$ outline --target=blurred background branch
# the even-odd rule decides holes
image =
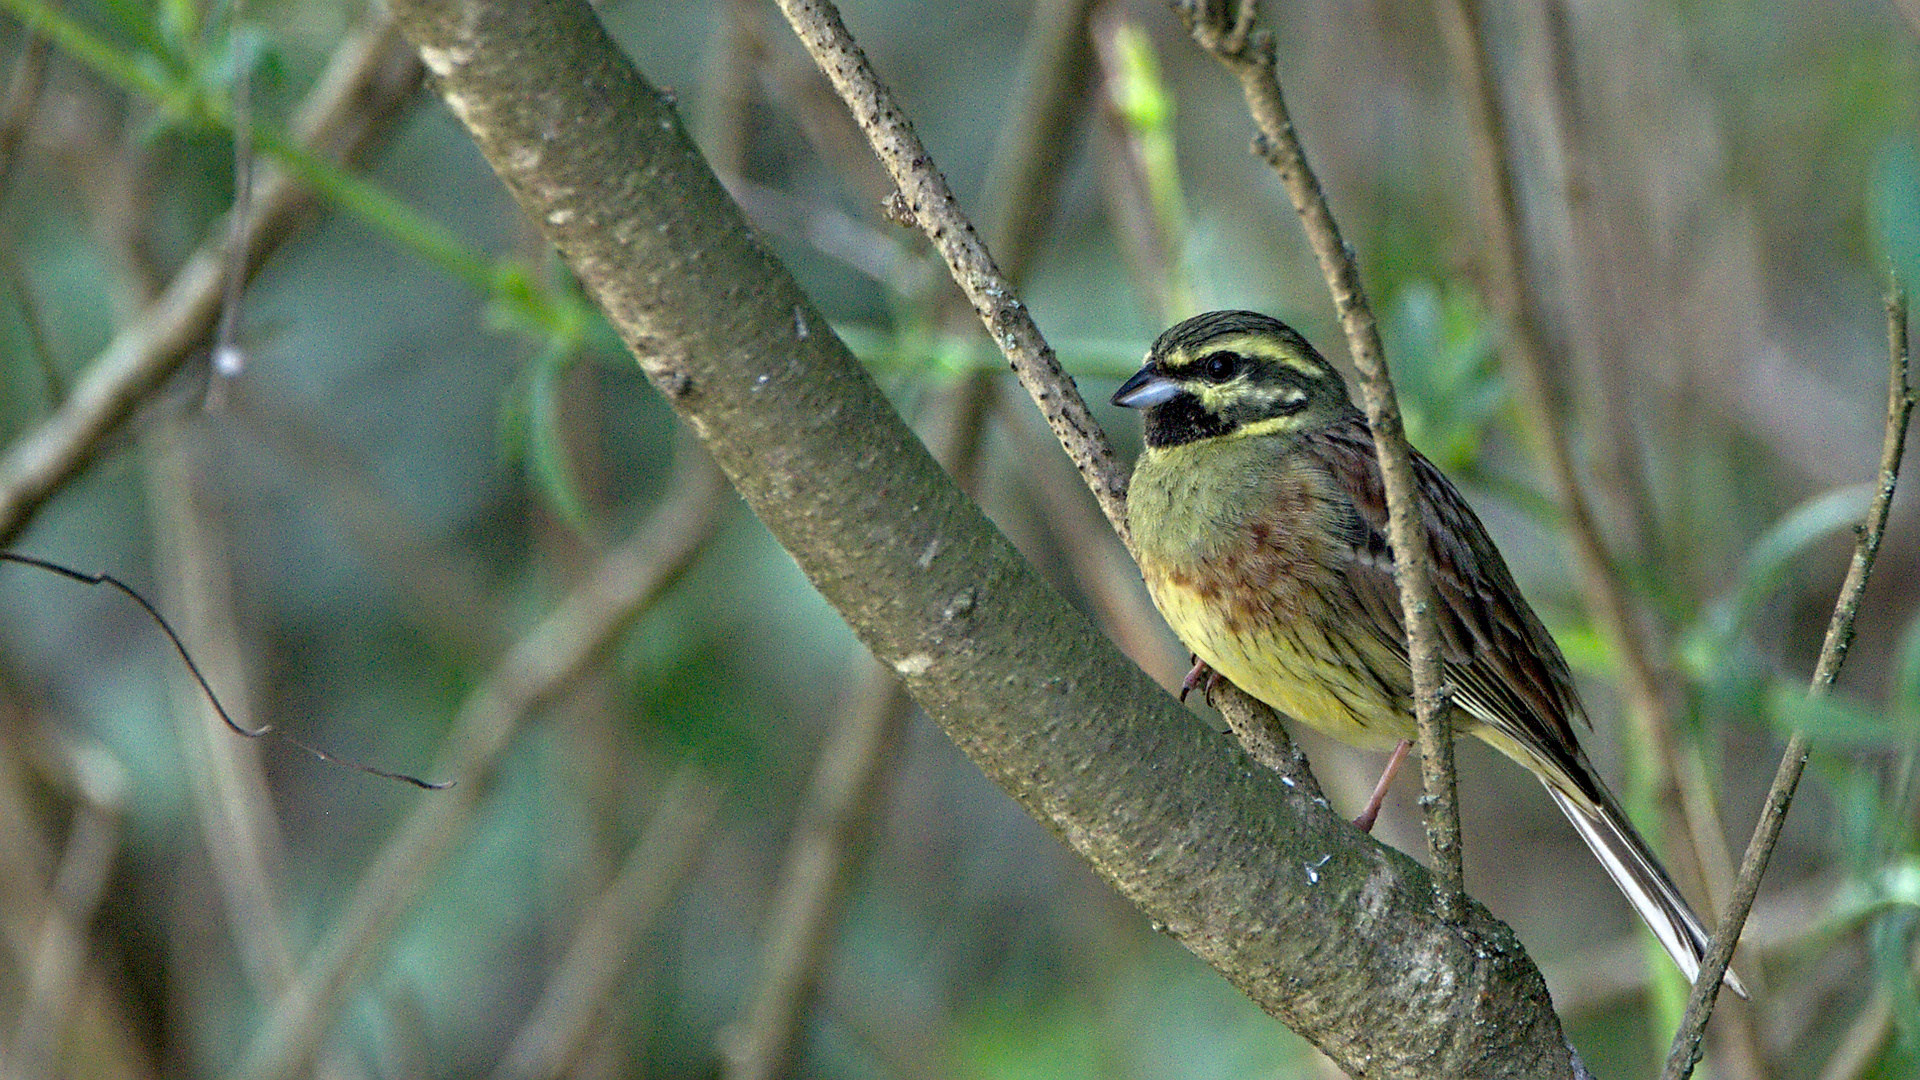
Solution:
[[[215,326],[222,298],[228,234],[216,231],[203,249],[185,264],[156,302],[156,309],[142,313],[87,369],[57,411],[28,436],[16,439],[0,464],[0,543],[16,538],[35,509],[93,457],[100,442],[200,345]],[[419,82],[418,61],[405,52],[391,28],[382,19],[351,34],[293,125],[300,144],[347,162],[374,150]],[[312,197],[286,175],[262,176],[246,228],[230,233],[245,238],[245,265],[254,272],[312,208]],[[43,25],[63,25],[49,13],[41,18]]]

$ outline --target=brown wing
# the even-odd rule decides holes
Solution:
[[[1594,783],[1571,723],[1587,721],[1564,657],[1520,592],[1484,526],[1451,482],[1427,459],[1415,451],[1413,463],[1433,575],[1443,662],[1457,705],[1513,739],[1536,750],[1585,790]],[[1354,599],[1404,661],[1407,651],[1400,598],[1387,536],[1387,509],[1373,441],[1364,417],[1357,413],[1307,438],[1307,446],[1351,500],[1348,545],[1351,560],[1344,575]]]
[[[1476,515],[1438,469],[1416,452],[1412,457],[1433,572],[1444,666],[1458,705],[1536,755],[1540,765],[1560,775],[1540,774],[1554,799],[1689,980],[1697,976],[1709,935],[1653,852],[1591,768],[1576,741],[1571,720],[1586,720],[1563,655],[1516,587],[1503,560]],[[1345,580],[1388,646],[1407,656],[1398,589],[1386,535],[1385,499],[1371,437],[1363,416],[1355,415],[1308,439],[1309,447],[1351,501]],[[1748,996],[1738,977],[1729,971],[1726,984],[1743,997]]]

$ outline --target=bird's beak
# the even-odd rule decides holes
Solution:
[[[1119,387],[1111,398],[1113,404],[1129,408],[1146,408],[1162,404],[1170,400],[1180,392],[1180,385],[1173,380],[1160,375],[1149,365],[1134,374]]]

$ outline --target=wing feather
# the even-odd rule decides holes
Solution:
[[[1471,716],[1527,748],[1569,793],[1596,799],[1591,769],[1578,745],[1572,724],[1588,723],[1563,656],[1544,625],[1526,603],[1485,527],[1452,483],[1417,450],[1412,459],[1430,559],[1444,669],[1457,705]],[[1386,500],[1371,435],[1364,418],[1356,412],[1305,442],[1352,503],[1344,553],[1351,559],[1343,575],[1356,605],[1366,612],[1384,643],[1405,661],[1408,654],[1393,555],[1387,536]]]

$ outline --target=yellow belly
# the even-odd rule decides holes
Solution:
[[[1155,603],[1179,638],[1216,672],[1259,700],[1336,739],[1368,749],[1387,749],[1403,738],[1412,738],[1416,731],[1405,690],[1404,664],[1372,638],[1325,632],[1319,611],[1274,612],[1272,617],[1250,621],[1225,615],[1217,599],[1209,600],[1200,590],[1161,574],[1147,574],[1147,584]]]
[[[1136,470],[1128,504],[1144,580],[1156,605],[1175,633],[1201,660],[1252,696],[1339,740],[1369,748],[1386,748],[1415,731],[1405,665],[1370,632],[1327,633],[1353,617],[1339,569],[1347,556],[1337,547],[1344,501],[1328,476],[1299,455],[1285,454],[1274,441],[1249,437],[1150,450]]]

